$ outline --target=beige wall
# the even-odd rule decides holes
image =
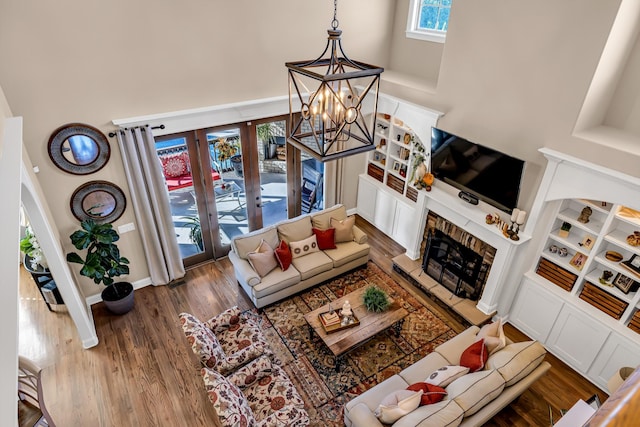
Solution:
[[[41,3],[4,1],[0,5],[0,84],[14,113],[24,117],[24,140],[31,160],[40,170],[38,177],[60,232],[65,250],[73,250],[67,238],[78,225],[69,208],[70,197],[77,187],[89,180],[109,180],[128,192],[117,142],[111,137],[111,158],[105,168],[89,176],[73,176],[58,169],[51,163],[46,150],[49,136],[58,127],[69,122],[84,122],[109,133],[111,120],[283,95],[287,93],[285,61],[315,59],[323,50],[333,14],[333,1],[271,0],[263,3],[252,0],[194,0],[187,2],[68,0]],[[392,26],[393,4],[385,0],[350,0],[339,4],[338,14],[346,54],[374,64],[386,65],[389,43],[386,36]],[[148,277],[139,236],[134,232],[122,235],[120,249],[132,262],[131,282]],[[85,295],[97,294],[101,289],[88,280],[78,277]],[[115,226],[135,221],[131,203]]]
[[[525,2],[512,2],[500,0],[457,0],[453,2],[447,40],[441,55],[433,47],[434,43],[424,42],[418,44],[402,37],[409,0],[397,1],[390,68],[412,76],[421,75],[426,58],[440,66],[438,76],[431,82],[436,84],[435,92],[411,91],[396,84],[383,85],[384,91],[446,113],[439,122],[441,127],[482,144],[505,151],[528,162],[521,202],[525,207],[531,204],[545,162],[536,149],[546,146],[636,176],[640,176],[639,156],[607,146],[616,141],[602,141],[603,145],[572,136],[573,129],[621,1],[576,0]],[[608,118],[610,122],[627,123],[624,130],[636,132],[635,140],[640,142],[640,110],[637,106],[640,96],[640,81],[636,78],[640,54],[636,43],[635,54],[623,65],[627,69],[618,91],[620,95],[612,102]],[[405,58],[416,58],[413,64]],[[637,123],[634,130],[629,122]]]
[[[42,171],[37,175],[64,241],[78,223],[69,211],[69,197],[80,184],[93,179],[112,181],[128,192],[116,142],[111,138],[112,156],[106,168],[90,176],[72,176],[54,168],[45,150],[50,133],[60,125],[71,122],[84,122],[109,132],[111,120],[283,95],[287,92],[284,61],[314,58],[321,53],[332,14],[333,2],[288,0],[256,1],[195,0],[188,2],[70,0],[38,3],[5,0],[0,5],[0,83],[13,113],[24,117],[24,139],[30,159]],[[447,40],[444,45],[407,39],[404,35],[409,0],[351,0],[340,2],[338,14],[347,53],[356,59],[384,66],[391,74],[405,76],[413,85],[408,87],[387,79],[381,89],[387,93],[445,113],[439,125],[452,132],[528,161],[521,206],[530,206],[545,162],[536,150],[544,145],[635,176],[640,175],[639,158],[571,135],[621,0],[543,0],[534,3],[498,0],[455,0]],[[607,121],[629,123],[624,117],[626,106],[637,104],[640,81],[624,76],[623,94],[613,102]],[[122,235],[121,251],[133,261],[132,281],[146,277],[140,240],[135,232]],[[134,221],[131,207],[115,225]],[[99,292],[92,283],[83,283],[86,295]],[[628,63],[629,70],[637,68],[637,55]],[[346,185],[354,186],[357,180],[346,177]],[[349,168],[348,174],[358,175],[358,168]],[[343,193],[353,198],[353,187]]]

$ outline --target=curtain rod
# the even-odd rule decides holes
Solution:
[[[151,129],[165,129],[165,125],[163,124],[160,125],[151,127]],[[114,137],[118,133],[114,132],[110,132],[108,135],[110,137]],[[144,130],[144,128],[149,126],[150,125],[145,125],[141,128]],[[129,128],[125,128],[122,130],[126,130]]]

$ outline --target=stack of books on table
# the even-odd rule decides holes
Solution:
[[[320,319],[323,325],[323,326],[327,327],[336,325],[340,325],[341,319],[337,311],[330,311],[332,312],[328,312],[320,314]]]

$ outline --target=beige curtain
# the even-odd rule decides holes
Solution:
[[[147,126],[121,130],[116,133],[121,152],[137,224],[145,252],[151,279],[153,285],[165,285],[184,276],[185,272],[176,238],[176,234],[169,205],[169,197],[159,161],[156,154],[155,143],[151,128]]]

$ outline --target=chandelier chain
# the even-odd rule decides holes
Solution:
[[[334,30],[336,30],[338,28],[339,24],[339,22],[337,18],[337,0],[334,0],[334,14],[333,19],[331,24],[333,29]]]

